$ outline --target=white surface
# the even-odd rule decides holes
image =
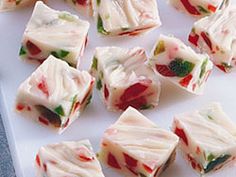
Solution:
[[[0,80],[3,98],[3,114],[4,121],[17,174],[18,177],[33,177],[35,173],[34,164],[35,155],[40,146],[50,143],[58,142],[62,140],[80,140],[86,138],[90,139],[95,150],[99,150],[99,142],[105,129],[119,117],[120,113],[112,113],[107,111],[99,98],[96,90],[91,104],[78,120],[71,125],[62,135],[57,135],[52,131],[28,119],[22,118],[13,112],[13,108],[16,91],[19,84],[29,76],[36,66],[25,63],[19,60],[18,53],[23,32],[32,12],[32,8],[0,14]],[[226,74],[215,68],[213,73],[210,77],[203,96],[194,96],[168,82],[162,82],[162,91],[159,105],[157,109],[144,111],[145,115],[162,127],[169,129],[173,119],[173,115],[179,113],[200,107],[211,101],[217,101],[221,102],[224,109],[236,123],[236,81],[235,83],[236,73]],[[96,32],[96,24],[92,22],[89,35],[89,44],[81,63],[81,68],[88,69],[90,65],[95,46],[104,46],[109,45],[133,47],[138,45],[145,48],[149,54],[156,40],[160,33],[169,34],[173,34],[186,42],[193,23],[194,19],[178,12],[166,4],[165,0],[159,1],[159,8],[163,24],[162,27],[146,35],[140,37],[128,38],[124,37],[120,38],[103,38],[98,36]],[[195,177],[200,176],[190,168],[178,153],[177,159],[173,165],[161,176],[163,177]],[[208,176],[215,177],[236,177],[236,168],[233,167]],[[63,1],[56,2],[51,0],[49,4],[53,8],[61,10],[67,10],[76,13],[73,9],[63,3]],[[118,177],[122,175],[115,175],[114,171],[106,168],[104,170],[106,177]]]

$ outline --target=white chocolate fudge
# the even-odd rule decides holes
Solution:
[[[76,67],[79,62],[79,58],[83,55],[84,49],[86,45],[87,37],[89,27],[89,23],[85,21],[81,20],[76,16],[64,11],[57,11],[52,9],[48,7],[40,1],[36,3],[36,5],[31,18],[27,26],[23,36],[22,46],[19,53],[20,57],[29,61],[35,61],[42,62],[50,55],[52,55],[67,62],[72,66]]]
[[[175,158],[175,150],[178,143],[178,138],[176,135],[157,126],[136,110],[133,108],[129,107],[121,116],[117,122],[109,127],[105,132],[101,144],[101,150],[99,154],[99,160],[108,166],[124,174],[124,176],[135,177],[137,176],[142,177],[157,177],[167,168],[174,162]]]
[[[229,0],[169,0],[170,4],[176,8],[176,9],[191,15],[197,17],[202,17],[213,14],[214,13],[219,10],[226,8],[229,3]]]
[[[66,62],[59,60],[52,56],[50,56],[43,64],[38,67],[36,71],[32,73],[32,75],[21,84],[18,90],[16,102],[16,110],[22,115],[30,118],[42,124],[53,128],[60,133],[69,126],[72,122],[78,118],[80,114],[86,106],[90,101],[93,87],[94,83],[94,79],[88,72],[84,71],[79,71],[74,68],[70,67]]]
[[[207,52],[210,56],[214,64],[224,72],[229,72],[234,69],[235,71],[236,65],[236,32],[235,34],[236,28],[236,6],[230,6],[223,10],[218,12],[208,17],[206,17],[194,23],[191,34],[189,36],[189,40],[193,45],[197,47],[202,51]]]
[[[152,69],[145,64],[147,58],[144,49],[138,47],[130,49],[121,48],[115,47],[100,47],[95,49],[96,50],[91,68],[91,73],[96,79],[97,83],[96,85],[104,102],[109,110],[117,111],[120,110],[124,110],[128,107],[131,106],[137,109],[146,109],[155,107],[158,104],[160,92],[160,83],[158,79]]]
[[[37,177],[104,177],[101,167],[91,146],[89,140],[81,140],[83,141],[71,142],[64,142],[53,144],[48,145],[41,147],[37,155],[35,160],[37,172]]]
[[[161,24],[156,0],[100,0],[93,3],[95,11],[95,15],[97,19],[97,29],[100,34],[107,35],[128,35],[133,36],[141,34],[151,30],[160,26]]]
[[[26,6],[31,5],[37,1],[38,0],[0,0],[0,12],[9,11],[13,10]]]
[[[204,89],[205,83],[213,67],[213,63],[209,60],[209,56],[205,54],[198,54],[193,51],[190,47],[186,46],[183,42],[176,38],[162,35],[161,34],[152,52],[152,56],[150,60],[150,64],[153,68],[156,71],[162,76],[169,79],[173,83],[190,92],[196,94],[202,94]]]
[[[93,11],[92,0],[64,0],[68,3],[73,7],[79,12],[88,16],[89,16],[93,15]]]
[[[185,157],[192,167],[194,169],[199,172],[203,174],[213,172],[220,169],[225,166],[235,163],[236,155],[236,124],[230,120],[228,116],[224,113],[219,103],[211,103],[203,109],[177,115],[175,117],[173,125],[173,131],[179,136],[180,140],[180,147]]]

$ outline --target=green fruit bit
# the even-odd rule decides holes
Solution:
[[[207,160],[210,162],[215,159],[215,157],[212,153],[207,156]]]
[[[58,18],[69,22],[74,22],[76,19],[74,16],[68,13],[62,13],[58,15]]]
[[[223,66],[227,69],[231,69],[233,67],[231,65],[224,62],[222,62],[222,66]]]
[[[99,6],[101,2],[101,0],[97,0],[97,6]]]
[[[54,110],[57,114],[61,116],[65,116],[64,110],[62,106],[60,104],[59,106],[54,109]]]
[[[209,157],[209,160],[211,160],[208,164],[206,168],[204,168],[204,172],[207,173],[214,169],[215,167],[227,161],[231,156],[232,155],[226,155],[228,154],[224,155],[223,155],[215,159],[215,158],[212,157],[214,156],[210,157],[208,155],[207,160]]]
[[[197,6],[200,12],[204,13],[208,13],[210,12],[201,6]]]
[[[169,67],[178,77],[184,77],[188,75],[193,69],[195,65],[193,63],[186,61],[182,59],[176,58],[176,59],[170,62]]]
[[[127,27],[122,27],[122,29],[121,27],[122,31],[126,31],[130,29]]]
[[[139,108],[142,110],[150,109],[154,107],[153,105],[143,105]]]
[[[20,4],[22,0],[16,0],[16,5],[19,5]]]
[[[142,173],[139,173],[138,176],[141,177],[148,177]]]
[[[91,103],[92,97],[92,93],[87,100],[85,107],[86,107]]]
[[[27,54],[26,50],[24,46],[21,46],[19,54],[21,56]]]
[[[102,86],[102,82],[101,79],[98,79],[96,86],[97,89],[100,90],[101,90]]]
[[[202,64],[201,69],[200,76],[199,76],[201,79],[206,71],[206,67],[208,62],[208,58],[206,58]]]
[[[207,119],[214,120],[212,116],[208,115],[207,117],[209,118]]]
[[[72,103],[70,111],[70,115],[72,111],[77,100],[77,95],[75,95],[72,99]]]
[[[154,54],[155,56],[165,51],[165,45],[164,41],[160,40],[162,41],[159,41],[159,42],[155,49]]]
[[[102,16],[98,15],[97,28],[98,32],[102,34],[107,35],[110,33],[106,31],[103,26],[103,22],[101,17]]]
[[[57,51],[52,51],[51,54],[55,57],[60,59],[64,59],[67,55],[68,57],[69,52],[64,50],[60,50],[60,51],[55,52]]]
[[[97,70],[98,68],[98,60],[95,56],[93,59],[92,65],[92,69],[93,69]]]

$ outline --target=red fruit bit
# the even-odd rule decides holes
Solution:
[[[125,167],[136,176],[138,176],[138,174],[135,170],[128,166]]]
[[[31,111],[31,107],[29,106],[27,106],[27,110],[30,111]]]
[[[192,90],[195,91],[197,84],[195,82],[192,86]]]
[[[125,163],[130,167],[134,167],[133,168],[137,166],[137,163],[138,161],[132,157],[125,153],[123,153],[125,159]]]
[[[64,128],[67,127],[70,121],[70,119],[68,118],[64,125]]]
[[[35,44],[30,41],[27,41],[26,44],[26,46],[31,55],[38,55],[40,52],[41,54],[41,52],[40,48],[35,45]]]
[[[159,166],[154,175],[154,177],[156,177],[157,176],[159,172],[162,167],[161,165],[160,168]]]
[[[200,13],[193,5],[192,6],[188,0],[181,0],[182,3],[185,8],[190,14],[195,15],[200,15]]]
[[[76,0],[77,3],[83,6],[86,6],[87,4],[87,0]]]
[[[35,160],[37,164],[40,168],[41,165],[39,155],[37,153],[36,158]]]
[[[48,120],[40,116],[38,118],[39,122],[43,123],[45,125],[49,125],[49,124]]]
[[[181,86],[185,87],[189,87],[188,86],[193,77],[190,73],[189,75],[188,75],[179,82]]]
[[[43,164],[44,171],[47,172],[47,165],[45,164]]]
[[[189,41],[190,42],[197,47],[198,45],[199,35],[195,34],[190,34],[188,39]]]
[[[201,154],[201,151],[199,146],[197,146],[196,150],[196,154],[199,154],[197,155]]]
[[[109,96],[109,92],[106,85],[104,85],[104,96],[106,100],[107,100]]]
[[[19,103],[20,104],[17,104],[16,108],[18,111],[22,111],[25,107],[24,105]]]
[[[206,33],[202,32],[201,31],[201,36],[212,52],[212,45],[211,41],[207,35]]]
[[[84,162],[88,162],[94,160],[94,157],[87,157],[84,155],[79,155],[80,160]]]
[[[124,101],[116,105],[120,110],[125,110],[130,106],[131,106],[136,109],[140,109],[142,106],[147,104],[147,101],[145,97],[140,97],[133,100],[129,101]]]
[[[216,65],[219,69],[226,73],[227,73],[227,72],[226,68],[222,65]]]
[[[149,173],[152,173],[153,171],[153,169],[152,169],[148,166],[144,164],[143,165],[144,169]]]
[[[107,147],[108,145],[107,144],[103,142],[102,145],[102,146]]]
[[[131,86],[125,90],[123,94],[120,98],[120,100],[125,101],[127,101],[138,96],[144,92],[148,87],[148,83],[146,82],[145,84],[145,79],[144,81],[140,81],[140,83],[137,83]]]
[[[215,12],[217,8],[217,7],[214,6],[210,4],[208,6],[208,10],[213,11],[211,12]]]
[[[42,78],[40,83],[37,85],[38,89],[42,91],[48,98],[49,95],[48,88],[45,78]]]
[[[114,168],[118,169],[122,169],[121,168],[116,159],[115,156],[113,156],[110,152],[108,155],[108,163],[107,161],[108,165],[109,165]]]
[[[176,76],[176,74],[170,70],[168,66],[166,65],[156,65],[156,70],[163,76],[168,77],[172,77]]]
[[[188,140],[184,131],[184,130],[176,127],[175,132],[176,135],[180,137],[178,138],[181,138],[184,143],[188,146]]]

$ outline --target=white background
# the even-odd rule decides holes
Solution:
[[[1,100],[3,117],[16,171],[18,177],[31,177],[35,176],[34,163],[35,156],[40,146],[50,143],[58,142],[64,140],[79,140],[89,138],[96,152],[99,148],[99,142],[102,136],[103,132],[108,126],[116,121],[120,114],[108,112],[98,96],[97,92],[95,89],[92,103],[76,122],[75,122],[61,135],[57,135],[52,131],[28,119],[23,118],[14,113],[13,109],[16,92],[19,85],[24,80],[35,70],[36,66],[25,63],[20,60],[18,56],[21,40],[23,32],[32,12],[32,8],[27,8],[21,10],[0,14],[0,80],[2,95]],[[160,103],[157,109],[142,111],[146,116],[163,128],[169,129],[174,115],[186,111],[199,108],[211,101],[219,101],[232,119],[236,122],[236,73],[225,74],[214,67],[213,73],[210,77],[206,86],[205,93],[203,96],[194,96],[178,88],[172,84],[162,80],[162,91],[160,99]],[[89,43],[84,56],[81,61],[80,69],[89,69],[95,46],[103,46],[110,45],[126,47],[134,47],[139,46],[144,47],[149,54],[159,34],[173,34],[187,43],[187,37],[195,19],[179,12],[169,6],[163,0],[158,2],[161,19],[163,23],[162,27],[143,36],[131,38],[125,37],[115,38],[103,37],[99,37],[96,32],[96,24],[90,18],[91,26],[89,33]],[[192,170],[178,153],[177,159],[173,165],[161,176],[164,177],[195,177],[199,175]],[[49,3],[50,7],[60,10],[66,10],[76,14],[79,14],[62,1],[52,0]],[[233,167],[208,176],[221,177],[236,177],[236,168]],[[121,176],[106,168],[104,171],[106,177],[117,177]],[[87,18],[80,15],[83,20]]]

